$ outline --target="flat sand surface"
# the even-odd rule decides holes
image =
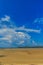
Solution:
[[[12,64],[13,62],[14,65],[19,64],[17,65],[22,64],[42,64],[43,65],[43,48],[26,48],[28,49],[24,48],[26,49],[22,48],[23,49],[19,48],[17,49],[0,49],[0,65],[1,63],[8,64]]]

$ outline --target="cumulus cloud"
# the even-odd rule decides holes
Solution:
[[[0,46],[2,46],[3,43],[3,46],[6,46],[7,45],[12,47],[14,45],[14,48],[16,45],[23,45],[24,44],[25,45],[26,42],[26,45],[29,45],[31,43],[31,36],[28,34],[28,32],[40,33],[41,32],[41,30],[36,30],[36,29],[29,29],[29,28],[27,28],[25,26],[18,27],[16,26],[16,27],[13,26],[13,24],[11,24],[10,16],[7,16],[5,15],[5,17],[1,18],[1,20],[0,20],[2,23],[0,23],[1,26],[1,28],[0,28],[0,42],[2,42],[0,43]],[[9,25],[13,26],[13,28],[12,27],[11,28],[9,26],[7,26],[8,24],[4,24],[4,22],[9,22],[10,24]],[[35,44],[35,41],[32,41],[32,44]],[[10,20],[10,23],[9,20]],[[17,32],[17,31],[19,31]],[[25,31],[27,31],[25,32]],[[12,23],[13,23],[13,22]],[[3,26],[3,27],[2,27]],[[2,44],[1,43],[2,43]]]
[[[23,32],[17,32],[13,30],[12,31],[10,30],[5,29],[7,30],[5,31],[1,34],[2,36],[0,39],[0,41],[4,41],[5,42],[5,41],[12,45],[12,43],[17,44],[17,45],[24,44],[27,40],[29,44],[29,41],[31,37],[31,36]],[[7,43],[5,43],[5,44],[6,44]]]

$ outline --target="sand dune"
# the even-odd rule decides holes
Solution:
[[[0,49],[0,64],[12,64],[16,65],[19,64],[17,65],[22,64],[20,65],[24,64],[24,65],[26,64],[29,65],[27,64],[31,65],[29,64],[34,65],[35,63],[35,65],[39,64],[43,65],[43,48],[32,48],[22,49],[18,48],[20,49]]]

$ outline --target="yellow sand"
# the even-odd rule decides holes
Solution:
[[[22,64],[42,64],[43,62],[43,48],[31,48],[23,49],[25,48],[19,49],[21,48],[17,49],[0,49],[0,65],[1,63],[4,64],[12,64],[13,62],[14,65],[19,64],[17,65]],[[3,57],[1,57],[2,54]]]

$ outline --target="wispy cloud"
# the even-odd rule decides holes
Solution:
[[[37,46],[37,43],[33,40],[32,39],[32,44]]]
[[[5,17],[1,18],[1,21],[5,21],[9,22],[10,18],[10,16],[5,15]]]
[[[43,18],[36,18],[34,21],[34,23],[36,23],[43,24]]]
[[[32,32],[39,33],[41,32],[40,28],[39,30],[33,29],[31,29],[23,27],[19,27],[19,28],[14,29],[16,30],[20,30],[28,32]]]
[[[12,21],[10,16],[5,15],[4,17],[0,18],[0,28],[9,28],[7,27],[11,28],[16,27],[15,23]]]

